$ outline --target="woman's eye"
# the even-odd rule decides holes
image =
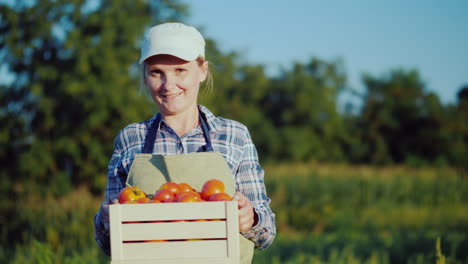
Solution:
[[[186,71],[186,69],[182,68],[178,68],[177,67],[176,72],[181,73]]]
[[[159,70],[151,70],[151,74],[156,74],[154,75],[158,74],[161,74],[161,71]]]

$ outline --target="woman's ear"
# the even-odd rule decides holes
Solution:
[[[206,80],[206,79],[208,75],[208,63],[209,65],[208,61],[204,61],[201,66],[202,74],[203,74],[201,79],[200,82],[201,83]]]

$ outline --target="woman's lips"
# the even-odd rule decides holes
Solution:
[[[160,97],[165,98],[173,98],[178,96],[182,94],[184,92],[178,92],[180,93],[168,94],[164,94],[160,95]]]

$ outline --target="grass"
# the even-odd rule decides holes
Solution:
[[[455,264],[468,263],[468,178],[449,168],[411,168],[403,166],[381,167],[339,165],[315,163],[265,165],[267,190],[272,201],[271,206],[276,215],[278,234],[272,246],[264,251],[257,251],[253,263],[363,263],[376,264],[399,263],[446,263]],[[93,228],[93,217],[99,207],[102,197],[93,195],[86,187],[78,187],[66,195],[56,196],[31,190],[1,205],[12,209],[2,218],[10,220],[2,226],[2,242],[0,248],[0,263],[108,263],[110,259],[101,252],[94,240]]]

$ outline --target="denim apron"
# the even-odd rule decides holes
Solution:
[[[204,114],[199,111],[199,117],[200,123],[206,143],[198,152],[185,154],[169,155],[152,154],[160,121],[160,114],[152,124],[146,137],[143,149],[142,154],[136,154],[127,178],[127,185],[136,186],[148,194],[152,194],[165,182],[187,183],[197,190],[201,190],[202,186],[207,180],[214,179],[218,179],[224,182],[227,193],[232,197],[236,191],[232,174],[226,162],[220,153],[213,150],[209,133]],[[254,243],[240,234],[240,263],[251,263],[254,251]]]

